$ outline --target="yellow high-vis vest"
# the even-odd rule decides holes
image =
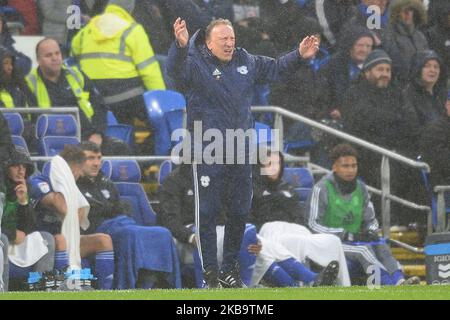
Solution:
[[[76,99],[80,108],[89,120],[91,119],[94,114],[94,110],[89,100],[90,96],[90,92],[83,91],[84,85],[84,78],[78,67],[68,67],[63,64],[62,69]],[[40,76],[36,67],[26,78],[26,81],[31,91],[36,97],[38,106],[41,108],[51,108],[51,101],[49,97],[47,89],[43,80]]]
[[[0,92],[0,99],[3,103],[6,108],[15,108],[14,101],[11,95],[7,90],[3,89]]]
[[[77,59],[82,70],[91,80],[99,80],[141,78],[146,90],[166,89],[159,64],[155,57],[154,52],[144,28],[133,19],[124,9],[116,5],[108,5],[105,10],[104,14],[95,17],[73,38],[71,48],[71,54]]]

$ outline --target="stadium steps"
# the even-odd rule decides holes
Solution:
[[[400,241],[409,244],[413,246],[417,246],[422,247],[423,243],[417,231],[406,231],[404,232],[391,232],[391,236],[390,237],[391,239]]]
[[[425,259],[425,255],[422,253],[420,254],[409,251],[405,249],[394,246],[391,247],[393,256],[400,262],[404,269],[405,276],[408,277],[416,276],[420,277],[422,281],[421,284],[425,284],[424,280],[426,276]],[[399,232],[391,232],[391,239],[397,240],[408,244],[414,246],[419,247],[423,247],[423,241],[419,235],[417,231],[403,231]]]
[[[426,270],[425,265],[403,265],[404,269],[404,272],[407,277],[416,276],[421,277],[419,278],[424,279],[426,275]]]
[[[395,256],[397,260],[408,262],[416,262],[421,263],[425,260],[425,255],[412,252],[405,249],[396,247],[392,247],[392,252],[394,256]]]

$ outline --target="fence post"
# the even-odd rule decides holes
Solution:
[[[280,150],[281,151],[285,150],[284,149],[284,136],[283,119],[281,114],[277,113],[275,114],[274,127],[274,128],[278,130],[279,134],[278,135],[278,139]]]
[[[444,191],[438,191],[437,198],[437,222],[436,231],[439,232],[445,232],[446,228],[446,207],[445,200]]]
[[[383,226],[383,234],[385,238],[390,238],[390,220],[391,206],[390,199],[386,196],[390,195],[390,169],[389,158],[383,155],[381,165],[381,189],[382,193],[381,198],[382,222]]]

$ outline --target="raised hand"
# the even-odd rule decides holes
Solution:
[[[299,45],[299,52],[302,58],[307,59],[311,58],[315,56],[319,49],[319,40],[314,36],[308,36],[303,39]]]
[[[186,47],[188,43],[189,39],[189,34],[187,29],[185,20],[181,20],[180,16],[179,18],[177,18],[174,24],[174,34],[177,42],[180,47]]]

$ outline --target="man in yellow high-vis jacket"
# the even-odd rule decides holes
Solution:
[[[138,24],[131,15],[134,9],[135,0],[110,0],[103,14],[95,17],[73,38],[71,51],[73,56],[77,59],[82,69],[94,82],[101,92],[108,107],[115,115],[119,122],[133,124],[133,118],[137,117],[142,120],[146,120],[145,104],[143,98],[143,93],[148,90],[165,89],[165,85],[159,64],[156,60],[152,47],[142,25]]]
[[[26,79],[29,88],[31,92],[29,98],[30,104],[44,108],[70,106],[78,106],[80,110],[81,132],[83,139],[92,139],[96,135],[101,135],[106,128],[106,108],[99,92],[94,86],[87,76],[76,67],[70,67],[63,64],[62,54],[59,45],[54,39],[46,38],[38,43],[36,47],[36,55],[39,66],[30,73]]]

